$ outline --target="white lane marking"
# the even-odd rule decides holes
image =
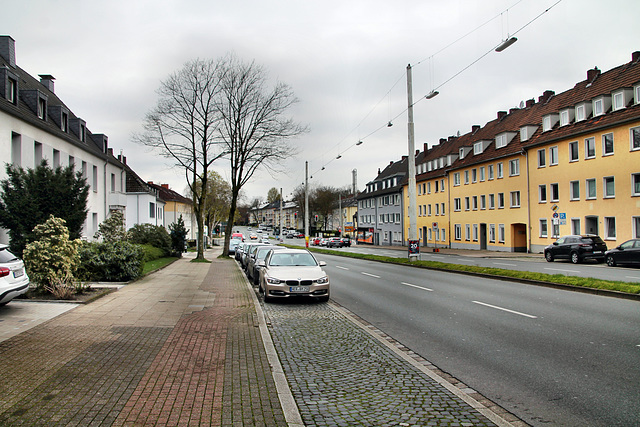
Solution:
[[[426,291],[433,292],[433,289],[428,288],[412,284],[404,282],[401,282],[402,285],[408,286],[424,290]]]
[[[636,280],[640,279],[640,277],[630,276],[624,276],[627,278],[632,279],[636,279]]]
[[[515,264],[507,263],[503,263],[495,262],[492,264],[496,265],[511,266],[518,266]]]
[[[376,278],[380,278],[381,277],[373,274],[372,274],[364,272],[361,272],[361,274]]]
[[[580,271],[572,270],[561,269],[547,268],[543,268],[546,270],[556,271],[565,272],[576,273],[580,273]]]
[[[471,301],[474,303],[488,307],[500,310],[514,314],[520,315],[526,317],[535,319],[538,317],[536,316],[535,316],[519,312],[504,308],[485,303],[478,301]]]
[[[348,270],[350,269],[348,268],[336,265],[335,267],[339,269]]]
[[[442,256],[430,256],[430,258],[441,259],[445,257]]]

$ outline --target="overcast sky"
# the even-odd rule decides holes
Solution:
[[[359,190],[377,175],[377,170],[407,154],[406,64],[413,66],[414,113],[416,149],[458,132],[467,133],[474,124],[483,125],[496,117],[496,111],[517,107],[522,101],[540,96],[546,89],[561,93],[585,78],[587,70],[596,66],[604,71],[630,61],[632,52],[640,49],[640,0],[460,0],[337,1],[255,0],[218,1],[208,0],[22,0],[3,3],[0,31],[15,38],[17,64],[31,75],[48,74],[55,76],[56,93],[76,115],[84,119],[92,133],[105,133],[115,153],[123,152],[128,162],[144,180],[170,184],[171,188],[183,193],[186,186],[182,172],[172,167],[172,162],[131,142],[131,134],[142,131],[143,116],[156,104],[159,83],[189,60],[200,58],[216,59],[230,52],[245,61],[255,61],[266,68],[271,79],[289,84],[300,101],[290,113],[295,120],[308,126],[311,132],[293,141],[300,154],[282,166],[289,172],[274,175],[262,170],[244,190],[247,199],[266,196],[270,187],[283,188],[285,199],[304,179],[304,162],[308,160],[312,185],[349,186],[356,168]],[[491,51],[503,39],[515,34],[519,41],[501,53]],[[228,179],[228,165],[221,161],[215,168]],[[423,96],[435,88],[441,95],[426,101]]]

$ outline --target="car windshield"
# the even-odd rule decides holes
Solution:
[[[274,253],[271,258],[270,263],[271,266],[317,266],[315,259],[311,254],[307,253]]]

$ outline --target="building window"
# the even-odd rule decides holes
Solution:
[[[571,221],[571,226],[572,234],[576,235],[580,235],[581,233],[580,219],[578,218],[572,218]]]
[[[616,238],[616,222],[615,217],[604,217],[605,235],[605,239],[610,239],[615,240]]]
[[[480,181],[483,182],[485,181],[485,167],[483,166],[479,168],[480,177],[479,178]]]
[[[37,117],[43,120],[46,120],[46,101],[44,98],[40,97],[38,98],[37,107]]]
[[[630,143],[631,147],[629,148],[633,151],[636,150],[640,150],[640,127],[636,127],[631,129],[630,130]]]
[[[569,156],[570,162],[574,162],[579,160],[579,156],[578,141],[574,141],[569,143]]]
[[[632,195],[635,196],[640,196],[640,173],[636,173],[631,175],[632,181]]]
[[[486,210],[486,195],[481,195],[480,198],[480,209],[482,210]]]
[[[505,204],[504,197],[504,193],[498,193],[498,209],[503,209],[504,207],[504,202]]]
[[[503,164],[504,163],[500,162],[498,163],[497,164],[497,178],[499,179],[503,178]]]
[[[614,154],[614,144],[613,133],[609,133],[602,136],[603,154],[603,156],[611,155]]]
[[[514,159],[509,161],[509,176],[517,176],[520,174],[519,167],[519,159]]]
[[[460,184],[460,174],[461,173],[457,172],[455,173],[454,174],[454,186],[459,186]]]
[[[396,213],[395,216],[395,223],[398,224],[399,224],[401,219],[401,215],[400,213]]]
[[[554,146],[549,148],[549,163],[551,166],[556,165],[558,165],[558,146]]]
[[[478,198],[477,196],[473,196],[472,199],[472,206],[473,210],[477,210],[478,208]]]
[[[149,212],[150,218],[155,218],[155,203],[151,202],[149,204]]]
[[[559,184],[557,183],[552,183],[554,184],[550,184],[551,197],[551,201],[554,202],[558,202],[559,200]]]
[[[7,81],[8,85],[7,100],[11,103],[15,105],[17,104],[17,80],[8,77]]]
[[[22,139],[21,135],[16,133],[12,132],[11,137],[11,161],[13,165],[20,167],[22,166]]]
[[[540,219],[539,221],[539,225],[540,237],[546,238],[547,236],[548,231],[547,230],[547,219]]]
[[[548,115],[543,117],[543,131],[548,131],[552,129],[552,127],[551,116]]]
[[[489,241],[495,243],[495,224],[490,224],[489,227]]]
[[[458,212],[461,211],[461,199],[459,198],[455,198],[454,201],[454,211]]]
[[[586,182],[586,199],[596,199],[597,196],[596,179],[587,179]]]
[[[445,215],[445,203],[441,203],[441,214],[444,215]]]
[[[466,224],[465,227],[465,240],[469,241],[470,239],[470,224]]]
[[[478,241],[478,224],[473,224],[473,239],[474,241]]]
[[[510,193],[510,207],[513,208],[519,208],[520,206],[520,191],[514,191]]]
[[[427,213],[428,211],[428,216],[431,216],[432,215],[432,211],[431,204],[428,204],[428,208]]]
[[[498,229],[498,239],[500,243],[504,243],[505,241],[505,228],[504,224],[499,224]]]
[[[431,194],[431,182],[428,182],[427,185],[427,194]]]
[[[580,198],[580,190],[579,181],[571,181],[570,184],[570,200],[579,200]]]
[[[590,159],[595,158],[596,154],[595,142],[595,138],[591,137],[593,138],[589,138],[585,139],[585,159]]]
[[[64,112],[62,112],[61,123],[61,130],[66,133],[67,131],[68,133],[68,114]]]
[[[465,171],[464,172],[464,181],[465,185],[468,184],[469,184],[469,171],[467,170]]]
[[[469,211],[470,209],[470,199],[467,195],[467,197],[465,197],[465,211]]]
[[[474,167],[471,171],[472,179],[472,183],[476,183],[477,181],[477,169],[475,168]]]
[[[546,151],[545,149],[541,149],[537,151],[538,167],[539,168],[546,167]]]
[[[568,110],[564,110],[560,112],[560,126],[564,126],[569,124],[570,122],[569,112]]]
[[[454,236],[455,240],[461,240],[461,224],[455,224],[454,227]]]
[[[633,238],[640,238],[640,216],[635,216],[637,217],[632,217],[633,225],[632,229],[633,228],[632,232],[633,234]]]
[[[604,177],[603,180],[604,198],[611,198],[615,197],[615,181],[614,177],[610,176],[611,177]]]
[[[53,151],[53,167],[54,169],[59,167],[61,166],[60,161],[60,151],[55,149]]]
[[[619,110],[625,108],[624,97],[624,93],[622,92],[618,92],[614,94],[613,95],[613,111]]]
[[[489,165],[488,168],[488,180],[493,180],[494,178],[494,167],[493,165]]]
[[[594,117],[597,116],[604,114],[604,105],[603,100],[601,97],[600,99],[594,100],[593,103],[593,113]]]
[[[547,190],[546,185],[539,185],[539,203],[546,203],[547,201]]]
[[[93,178],[92,180],[93,184],[92,186],[93,192],[98,192],[98,170],[97,166],[93,166],[92,171]]]
[[[495,195],[493,194],[489,194],[489,209],[495,209]]]
[[[422,206],[422,205],[417,206],[419,207],[419,209],[418,216],[422,216],[423,215]]]
[[[440,214],[440,206],[437,202],[435,205],[435,216],[439,216]]]
[[[585,112],[585,107],[584,105],[580,105],[578,106],[577,106],[575,111],[576,117],[576,122],[580,121],[585,120],[586,117]]]
[[[560,233],[560,229],[559,222],[554,222],[552,225],[552,237],[557,238],[559,237]]]
[[[502,148],[506,146],[507,144],[507,135],[505,134],[501,134],[496,137],[496,149]]]

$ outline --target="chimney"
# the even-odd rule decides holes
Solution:
[[[427,152],[429,148],[428,149],[428,144],[426,143],[424,143],[423,147],[423,151],[426,152]]]
[[[126,156],[122,156],[122,163],[126,165],[127,163]]]
[[[42,74],[38,76],[40,77],[40,83],[46,87],[47,89],[53,93],[55,93],[54,90],[54,82],[55,78],[51,75],[46,74]]]
[[[444,138],[440,138],[439,141],[440,144],[443,144],[447,142],[447,139]]]
[[[497,114],[497,118],[498,120],[502,120],[503,118],[507,116],[507,112],[505,111],[498,111]]]
[[[153,181],[148,181],[147,184],[152,185],[154,184]]]
[[[596,67],[593,68],[595,69],[591,69],[587,71],[587,82],[590,83],[591,83],[600,75],[601,71]]]
[[[532,107],[535,103],[535,99],[532,98],[532,99],[527,100],[526,103],[526,108],[528,108]]]
[[[456,138],[456,136],[449,136],[447,140],[447,142],[450,142],[455,140]]]
[[[481,126],[479,125],[472,125],[472,134],[475,134],[479,129],[480,131]]]
[[[555,96],[555,92],[550,90],[546,90],[543,94],[543,95],[538,98],[538,102],[540,103],[544,103],[548,101],[554,94]]]
[[[16,68],[15,49],[15,41],[12,37],[8,36],[0,36],[0,55],[12,68]]]
[[[416,156],[418,156],[420,152],[419,148],[418,150],[417,148],[415,155]]]
[[[510,109],[509,110],[509,114],[513,114],[515,112],[519,110],[519,108],[512,108]]]
[[[640,61],[640,51],[636,51],[632,53],[632,62],[635,62],[633,63]]]
[[[161,184],[161,187],[168,190],[169,188],[169,184]]]
[[[394,162],[392,161],[391,160],[389,166],[392,166]]]
[[[107,153],[112,156],[113,156],[113,150],[112,148],[108,148]]]

